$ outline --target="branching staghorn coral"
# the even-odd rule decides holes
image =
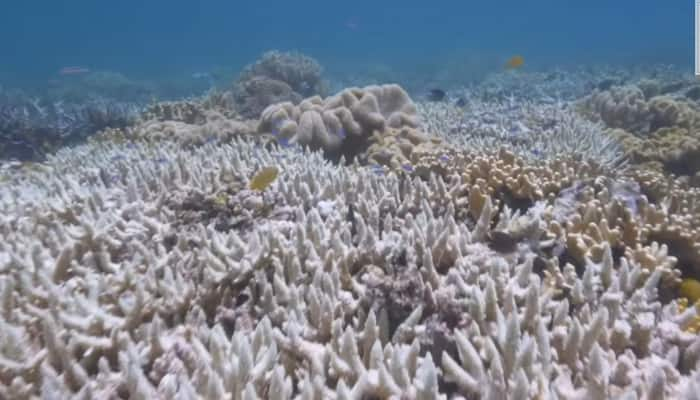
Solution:
[[[656,296],[662,270],[646,275],[636,260],[612,255],[610,246],[603,245],[601,260],[586,259],[582,273],[539,252],[544,229],[532,229],[532,241],[519,242],[514,253],[490,245],[497,232],[545,222],[540,209],[530,205],[520,217],[494,201],[497,194],[478,190],[512,174],[526,174],[522,161],[507,153],[473,159],[461,155],[463,176],[418,178],[394,173],[379,175],[364,167],[330,165],[317,153],[299,153],[289,148],[270,150],[237,139],[230,144],[209,144],[189,150],[165,143],[159,146],[94,143],[57,152],[41,171],[9,171],[13,185],[0,189],[0,324],[0,396],[19,399],[31,396],[149,398],[297,399],[499,397],[526,398],[608,398],[620,395],[648,398],[675,398],[697,390],[698,337],[683,330],[698,312],[693,306],[679,314],[676,302],[663,305]],[[194,192],[215,199],[223,192],[236,199],[263,197],[236,185],[270,163],[279,166],[281,174],[263,200],[273,208],[249,228],[217,228],[209,219],[178,221],[179,200]],[[570,164],[551,165],[550,176],[573,181],[584,171],[595,172],[594,168]],[[533,194],[560,193],[532,174]],[[492,166],[494,173],[479,173],[482,162]],[[250,200],[242,208],[256,210],[261,202]]]
[[[622,150],[619,144],[605,133],[603,127],[585,120],[569,109],[569,103],[541,104],[511,98],[500,102],[484,102],[477,100],[468,100],[464,108],[446,103],[418,103],[418,107],[424,129],[433,134],[441,136],[446,141],[462,148],[478,152],[488,152],[503,147],[526,159],[554,159],[558,157],[575,157],[594,161],[610,167],[617,166],[622,162]]]
[[[23,95],[0,93],[0,159],[15,159],[25,161],[35,161],[42,160],[46,154],[62,146],[82,142],[88,137],[105,128],[123,128],[132,122],[137,116],[141,106],[135,103],[126,103],[98,97],[92,98],[79,103],[67,103],[60,101],[48,101],[44,99],[30,99]]]
[[[677,92],[680,88],[688,85],[693,79],[689,72],[671,65],[642,65],[622,68],[610,65],[587,65],[583,67],[557,67],[536,71],[526,68],[516,71],[500,71],[492,73],[483,80],[472,85],[457,93],[457,97],[490,102],[503,101],[510,97],[538,103],[553,103],[557,101],[570,101],[577,100],[595,90],[605,90],[631,82],[647,80],[653,76],[653,81],[665,82],[662,84],[654,84],[655,93],[668,93]]]

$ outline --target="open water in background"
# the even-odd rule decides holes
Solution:
[[[351,2],[307,0],[296,1],[212,0],[196,1],[124,0],[4,1],[0,16],[0,84],[15,86],[45,82],[64,66],[82,66],[95,70],[117,71],[132,77],[152,79],[173,74],[205,72],[215,68],[238,69],[269,49],[298,50],[318,59],[328,70],[345,71],[379,65],[418,70],[449,62],[465,65],[465,74],[470,74],[468,65],[496,66],[513,54],[523,54],[529,68],[535,69],[555,65],[671,63],[692,69],[693,51],[693,0],[584,0],[482,1],[356,0]]]

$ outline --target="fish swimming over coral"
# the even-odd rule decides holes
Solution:
[[[443,90],[438,88],[434,88],[429,91],[427,95],[427,100],[433,102],[437,102],[442,101],[444,100],[446,96],[446,92]]]
[[[262,191],[266,190],[275,180],[277,178],[279,171],[276,166],[270,166],[261,169],[256,173],[250,181],[249,186],[251,190]]]
[[[515,55],[508,60],[505,65],[506,69],[517,69],[521,68],[524,64],[524,59],[523,57],[519,55]]]

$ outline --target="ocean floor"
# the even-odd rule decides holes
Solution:
[[[47,153],[43,162],[3,162],[0,171],[0,393],[1,399],[506,399],[700,399],[700,115],[700,88],[690,76],[659,68],[636,71],[608,69],[545,72],[505,71],[477,84],[443,87],[445,97],[388,83],[350,87],[328,93],[311,61],[273,52],[247,68],[232,91],[212,92],[198,98],[152,104],[137,116],[75,144]]]

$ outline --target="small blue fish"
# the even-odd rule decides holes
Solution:
[[[403,166],[402,164],[402,169],[405,171],[409,173],[413,172],[413,167],[409,164],[404,164]]]
[[[447,162],[450,160],[449,156],[445,155],[441,155],[439,158],[440,161]]]
[[[280,134],[280,130],[285,120],[283,119],[279,119],[274,122],[273,125],[271,132],[273,136],[277,136]]]
[[[279,138],[278,139],[278,144],[283,147],[289,147],[290,145],[289,140],[290,139],[281,137]]]
[[[216,141],[217,141],[217,140],[216,136],[209,136],[206,140],[205,142],[208,143],[212,143]]]
[[[120,154],[118,155],[112,156],[110,160],[114,162],[115,161],[121,161],[126,159],[126,157],[124,155]]]
[[[540,156],[541,158],[542,154],[541,150],[537,149],[532,149],[531,151],[533,155],[534,155],[539,158]]]
[[[374,164],[376,165],[372,165],[371,170],[372,168],[372,172],[378,175],[382,175],[384,172],[384,168],[380,165]]]
[[[126,147],[129,149],[135,149],[137,147],[135,143],[131,142],[126,145]]]
[[[337,134],[341,139],[343,139],[347,136],[345,131],[344,128],[341,127],[338,131]]]

